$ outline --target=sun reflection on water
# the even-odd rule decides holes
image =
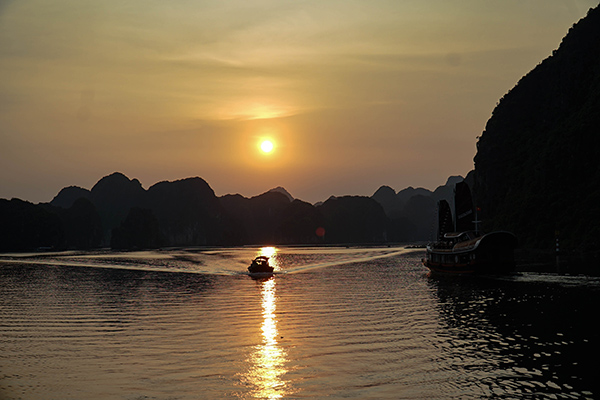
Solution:
[[[278,256],[278,250],[276,247],[270,246],[266,246],[260,248],[256,255],[259,256],[264,256],[269,258],[269,265],[273,267],[275,271],[277,271],[281,270],[279,263]]]
[[[274,399],[278,399],[283,397],[289,393],[287,382],[283,379],[283,375],[287,372],[286,366],[287,360],[286,358],[287,354],[280,346],[278,342],[279,334],[277,326],[276,307],[277,300],[276,289],[276,281],[274,277],[270,277],[260,282],[261,294],[262,320],[261,330],[262,334],[262,343],[256,347],[250,358],[251,364],[251,368],[248,374],[248,379],[255,386],[253,395],[257,398]],[[261,248],[261,254],[272,258],[276,253],[276,248]]]

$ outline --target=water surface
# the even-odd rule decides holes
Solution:
[[[238,248],[230,249],[177,249],[153,252],[119,253],[106,252],[15,255],[0,256],[0,399],[78,399],[349,398],[364,399],[597,398],[597,373],[593,363],[599,354],[600,337],[593,325],[600,296],[600,281],[592,278],[529,274],[498,278],[430,278],[419,260],[423,254],[402,248]],[[269,254],[276,267],[276,275],[256,280],[245,273],[250,260],[258,254]]]

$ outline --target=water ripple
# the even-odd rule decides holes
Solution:
[[[0,398],[88,399],[313,398],[429,399],[434,398],[594,398],[595,370],[588,368],[591,355],[598,354],[600,340],[596,332],[587,328],[600,294],[587,280],[580,287],[570,278],[565,286],[557,279],[522,278],[490,280],[428,280],[416,256],[394,249],[274,249],[278,267],[292,272],[257,281],[243,274],[248,261],[261,249],[247,248],[117,254],[119,261],[105,254],[72,253],[5,260],[0,266]]]

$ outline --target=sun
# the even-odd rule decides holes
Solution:
[[[273,151],[274,147],[274,145],[272,141],[268,140],[261,141],[260,148],[263,153],[270,153]]]

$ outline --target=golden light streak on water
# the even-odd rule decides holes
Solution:
[[[277,318],[275,313],[277,300],[276,291],[276,280],[272,277],[261,283],[262,310],[263,322],[261,327],[262,333],[262,343],[257,346],[251,357],[251,361],[252,367],[248,374],[249,381],[256,387],[253,394],[255,398],[274,399],[278,399],[284,397],[288,392],[288,385],[282,376],[287,372],[286,365],[287,361],[286,356],[286,352],[278,345],[278,339]]]

